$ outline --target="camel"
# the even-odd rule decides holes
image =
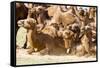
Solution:
[[[38,24],[45,24],[47,22],[45,22],[48,18],[49,20],[49,17],[46,10],[45,11],[45,7],[41,6],[35,7],[36,9],[37,16],[37,20]]]
[[[53,17],[57,9],[57,8],[56,4],[55,6],[51,6],[46,9],[48,11],[48,15],[49,17]]]
[[[51,21],[52,23],[62,24],[64,26],[65,29],[67,26],[76,22],[78,23],[79,21],[77,20],[78,18],[76,18],[76,16],[74,15],[74,9],[73,8],[67,9],[67,11],[64,12],[62,11],[60,6],[53,6],[53,7],[50,7],[48,8],[48,15],[53,17],[52,18]],[[53,10],[53,9],[55,9]],[[54,11],[54,10],[56,10]],[[58,11],[56,12],[56,11]],[[51,8],[52,8],[52,9]],[[73,13],[72,12],[73,12]]]
[[[89,18],[92,19],[92,17],[95,21],[96,13],[96,8],[92,7],[90,7],[89,10],[90,14],[89,12]]]
[[[41,6],[32,6],[34,7],[30,6],[32,7],[29,6],[28,16],[26,17],[30,17],[36,19],[38,24],[45,24],[45,20],[49,18],[49,17],[46,10],[45,11],[45,7]]]
[[[89,10],[85,9],[84,11],[81,7],[78,11],[77,7],[74,7],[75,14],[78,18],[80,21],[81,28],[85,28],[84,27],[92,22],[95,22],[96,24],[96,15],[95,17],[96,13],[96,10],[93,8],[89,8]]]
[[[27,5],[27,8],[28,8],[28,15],[27,15],[27,20],[20,20],[20,22],[18,24],[20,24],[20,22],[23,22],[23,23],[26,22],[28,20],[29,21],[30,20],[30,21],[34,19],[36,19],[36,22],[37,24],[41,24],[42,25],[41,30],[44,26],[43,22],[44,21],[43,18],[44,17],[42,12],[40,12],[41,10],[38,10],[44,7],[40,7],[37,9],[35,7],[32,6],[32,4]],[[27,32],[27,40],[28,40],[28,37],[30,37],[30,34],[28,33],[32,31]],[[27,48],[28,47],[29,48],[29,46],[26,46],[30,44],[27,42],[27,45],[24,45],[24,48]],[[42,14],[42,17],[41,16],[39,16],[38,17],[36,16],[37,14],[36,13],[39,13],[39,15]],[[41,17],[41,20],[40,20],[40,17]],[[41,21],[42,19],[43,21]],[[32,19],[32,18],[34,18]],[[41,21],[41,22],[40,21]],[[29,36],[28,35],[29,35]]]
[[[32,25],[35,23],[36,25],[36,20],[32,18],[28,18],[20,22],[18,22],[18,26],[23,27],[26,29],[27,29],[28,33],[27,31],[27,46],[28,44],[30,48],[28,52],[30,54],[33,52],[39,51],[44,48],[43,44],[42,46],[38,46],[36,42],[38,41],[33,41],[34,39],[34,32],[36,31],[33,30],[35,25]]]
[[[74,37],[74,32],[72,31],[68,28],[64,29],[60,29],[57,31],[57,35],[58,37],[62,37],[63,41],[62,43],[64,43],[64,44],[60,46],[66,49],[66,54],[69,54],[73,45],[73,37],[74,39],[73,35]],[[63,45],[64,45],[64,46],[63,47]]]
[[[38,32],[37,30],[38,30],[36,26],[36,21],[34,19],[30,18],[31,19],[25,19],[23,23],[22,22],[18,23],[20,27],[23,27],[27,29],[28,30],[27,39],[29,40],[26,40],[30,43],[30,47],[31,46],[29,51],[27,52],[30,54],[32,54],[34,52],[40,51],[41,56],[42,55],[47,54],[52,54],[54,52],[55,53],[56,52],[60,52],[55,49],[60,49],[63,53],[65,49],[60,47],[59,44],[57,46],[57,41],[58,43],[57,39],[56,39],[49,35],[42,32]]]
[[[92,35],[91,28],[88,27],[90,26],[85,26],[83,33],[83,34],[80,39],[81,43],[80,46],[79,46],[81,51],[78,53],[77,54],[77,55],[82,56],[88,54],[86,55],[90,55],[90,50],[92,46]],[[79,49],[79,48],[78,47],[78,49]]]

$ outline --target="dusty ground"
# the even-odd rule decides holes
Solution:
[[[59,56],[53,55],[54,56],[49,55],[45,55],[43,56],[39,55],[39,53],[34,53],[31,55],[30,56],[27,52],[27,49],[17,49],[17,65],[21,65],[34,64],[39,64],[52,63],[66,62],[73,62],[86,61],[92,61],[96,60],[96,57],[94,56],[86,57],[84,56],[80,57],[73,55],[63,55]]]

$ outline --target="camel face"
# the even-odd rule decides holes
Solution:
[[[17,23],[19,27],[23,27],[27,29],[33,29],[35,26],[36,21],[34,19],[30,18],[31,19],[19,20]]]
[[[35,8],[30,8],[28,12],[30,14],[34,14],[36,12]]]
[[[96,9],[92,7],[89,9],[90,14],[89,12],[89,17],[90,19],[94,17],[95,17],[96,11]]]
[[[29,8],[27,18],[35,18],[36,16],[36,11],[35,7],[33,8]]]
[[[65,30],[63,33],[63,37],[67,39],[68,38],[70,38],[73,34],[74,33],[70,30]]]
[[[24,20],[19,20],[17,23],[19,27],[22,27],[24,24]]]
[[[79,10],[79,14],[82,16],[84,16],[84,11],[81,7]]]
[[[24,23],[24,27],[28,29],[31,28],[32,28],[31,25],[32,22],[28,20],[25,20]],[[33,24],[32,23],[32,25],[33,25]]]
[[[41,6],[37,6],[39,7],[36,7],[36,12],[39,13],[43,12],[45,9],[45,8]]]

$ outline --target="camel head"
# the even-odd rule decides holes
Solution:
[[[84,10],[81,8],[79,8],[79,15],[84,16]]]
[[[17,23],[19,27],[23,27],[27,29],[34,29],[36,25],[36,20],[32,18],[28,19],[22,20],[19,20]]]
[[[35,7],[36,9],[36,11],[38,14],[45,11],[45,7],[41,6]]]
[[[52,26],[57,30],[59,30],[59,27],[57,23],[51,23],[50,26]]]
[[[36,12],[36,8],[32,7],[34,8],[31,8],[28,10],[28,14],[27,18],[35,18]]]
[[[67,29],[63,31],[63,38],[67,39],[73,36],[74,34],[71,30],[67,30]]]
[[[34,14],[36,11],[36,9],[34,8],[30,8],[28,12],[30,14]]]
[[[76,23],[74,23],[73,25],[72,23],[71,30],[76,33],[79,32],[80,32],[80,25]]]
[[[95,17],[96,12],[96,8],[92,7],[90,7],[89,10],[90,13],[89,16],[90,19],[94,17]]]

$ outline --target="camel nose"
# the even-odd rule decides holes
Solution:
[[[65,35],[69,35],[70,33],[69,32],[65,32]]]

